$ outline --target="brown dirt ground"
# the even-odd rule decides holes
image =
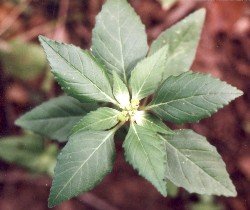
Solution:
[[[250,209],[250,114],[249,106],[250,91],[250,2],[244,1],[181,1],[168,10],[163,10],[155,0],[130,0],[132,4],[146,25],[149,43],[163,30],[193,11],[201,7],[207,7],[207,17],[197,55],[192,70],[209,73],[226,81],[244,91],[244,95],[209,118],[195,124],[182,126],[192,128],[197,132],[208,137],[209,141],[216,146],[227,166],[228,171],[237,189],[238,196],[234,198],[216,197],[216,201],[224,205],[227,210],[245,210]],[[75,198],[53,209],[60,210],[98,209],[95,205],[100,199],[119,209],[143,210],[178,209],[188,209],[189,202],[198,200],[197,195],[191,195],[180,189],[177,198],[164,198],[146,181],[142,178],[124,161],[122,153],[121,142],[117,140],[117,157],[113,172],[106,177],[102,183],[92,190],[90,196],[83,198],[82,204]],[[1,39],[8,40],[17,36],[27,40],[37,42],[36,36],[42,33],[58,39],[70,42],[85,48],[89,47],[91,38],[91,31],[94,25],[95,16],[100,9],[102,2],[97,0],[80,1],[74,0],[70,1],[67,20],[56,27],[50,25],[51,21],[57,20],[57,15],[60,5],[51,0],[33,0],[30,4],[28,11],[19,16],[8,31],[2,35]],[[35,178],[19,167],[0,162],[0,210],[47,210],[47,200],[50,184],[50,179],[43,176]],[[60,93],[60,89],[56,85],[51,93],[43,94],[40,89],[42,77],[34,81],[24,82],[6,76],[0,66],[0,136],[20,133],[13,125],[14,120],[22,113],[40,102]],[[14,7],[6,1],[0,1],[0,22]],[[33,94],[38,94],[40,99],[34,100]],[[104,207],[104,209],[111,209],[111,207]],[[91,195],[95,195],[92,201]]]

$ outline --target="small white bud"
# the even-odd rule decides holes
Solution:
[[[133,117],[134,121],[139,125],[142,126],[143,124],[143,118],[145,114],[145,111],[136,111]]]

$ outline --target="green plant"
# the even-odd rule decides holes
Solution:
[[[11,136],[0,138],[0,158],[5,161],[9,163],[14,163],[30,170],[35,173],[45,173],[51,176],[53,175],[53,171],[56,163],[56,155],[58,154],[58,150],[56,144],[52,144],[45,146],[44,141],[39,135],[29,134],[25,134],[21,136]]]
[[[126,159],[139,173],[153,184],[163,196],[167,195],[167,185],[168,179],[178,187],[183,187],[190,192],[230,196],[235,196],[236,192],[227,172],[224,163],[214,147],[207,142],[206,138],[190,130],[171,130],[161,120],[166,120],[176,123],[196,122],[214,113],[221,107],[242,94],[239,90],[208,75],[188,71],[193,61],[205,15],[204,9],[197,11],[161,34],[153,43],[149,50],[144,26],[129,4],[124,0],[107,0],[97,18],[96,25],[93,31],[92,47],[90,52],[74,46],[56,42],[42,36],[39,39],[46,53],[55,78],[69,96],[62,96],[40,105],[17,120],[16,124],[20,126],[59,141],[69,141],[59,154],[49,200],[49,206],[52,207],[83,192],[90,190],[103,179],[105,175],[111,171],[115,155],[114,134],[122,126],[129,126],[128,133],[123,144]]]
[[[6,74],[15,78],[20,79],[25,81],[35,79],[37,78],[43,73],[46,68],[46,58],[41,47],[39,45],[30,43],[26,43],[20,40],[16,39],[9,42],[8,41],[8,45],[10,49],[5,51],[0,51],[0,61]]]

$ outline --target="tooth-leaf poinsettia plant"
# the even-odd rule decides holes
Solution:
[[[17,125],[61,142],[67,141],[66,145],[62,150],[58,157],[49,199],[49,206],[52,207],[83,192],[90,190],[102,180],[112,169],[115,157],[114,135],[122,126],[126,126],[128,130],[123,145],[126,160],[145,178],[152,183],[163,196],[167,196],[167,182],[170,181],[192,193],[209,194],[232,196],[236,196],[236,190],[229,177],[222,159],[214,146],[210,145],[206,138],[188,129],[180,130],[171,130],[162,121],[168,121],[179,124],[192,122],[196,122],[211,115],[237,97],[243,95],[241,91],[230,85],[208,75],[189,71],[194,58],[205,16],[204,8],[195,12],[165,31],[148,48],[145,28],[140,19],[126,0],[107,0],[97,17],[93,34],[91,50],[83,50],[75,46],[57,42],[42,36],[39,37],[48,59],[55,78],[64,91],[69,95],[56,98],[44,103],[27,113],[16,121]]]

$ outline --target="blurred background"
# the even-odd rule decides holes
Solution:
[[[117,157],[113,171],[92,191],[64,203],[53,209],[57,210],[161,210],[166,209],[189,210],[245,210],[250,209],[250,113],[249,105],[250,97],[250,1],[246,0],[239,1],[183,0],[129,0],[146,26],[149,44],[164,30],[176,22],[197,9],[203,7],[207,9],[206,20],[196,58],[192,68],[195,71],[208,73],[225,81],[242,90],[245,94],[209,118],[196,124],[179,126],[173,128],[188,127],[207,137],[211,144],[216,146],[227,166],[228,171],[236,187],[238,194],[236,198],[201,196],[187,193],[184,189],[178,189],[170,184],[170,195],[165,199],[156,191],[152,185],[138,175],[123,159],[121,141],[117,140]],[[0,0],[0,210],[46,210],[49,192],[55,159],[59,149],[63,146],[49,140],[22,130],[14,125],[14,121],[23,113],[44,101],[61,94],[61,89],[54,81],[41,48],[38,43],[37,36],[42,34],[54,39],[77,45],[83,48],[89,48],[91,44],[91,32],[95,22],[95,17],[100,10],[104,0]]]

